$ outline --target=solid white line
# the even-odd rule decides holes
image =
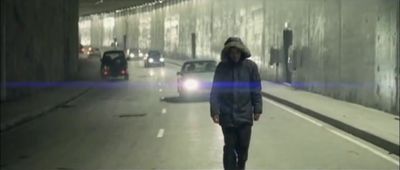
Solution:
[[[400,165],[398,160],[396,160],[393,158],[378,151],[352,138],[335,130],[329,129],[328,130],[334,134],[335,134],[355,144],[360,146],[361,147],[370,151],[378,156],[379,156],[397,165],[398,166]]]
[[[312,119],[306,116],[291,109],[281,104],[275,102],[271,100],[263,98],[263,100],[264,100],[284,110],[297,116],[314,124],[320,127],[324,126],[323,125]]]
[[[164,129],[159,129],[157,136],[157,138],[162,138],[164,134],[165,129],[164,131]]]
[[[162,114],[166,114],[167,113],[167,109],[165,108],[163,108],[161,112]]]

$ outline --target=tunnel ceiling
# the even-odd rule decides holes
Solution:
[[[156,0],[79,0],[80,5],[79,10],[79,15],[86,15],[95,13],[104,12],[115,10],[131,6],[138,5],[142,5],[142,4],[154,2]]]

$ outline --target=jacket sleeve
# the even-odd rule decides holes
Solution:
[[[262,88],[261,81],[257,65],[254,62],[254,66],[252,67],[251,80],[251,100],[253,107],[253,113],[262,113],[262,108],[263,108],[262,104],[262,100],[261,89]]]
[[[220,88],[218,84],[219,84],[219,79],[221,67],[220,64],[219,64],[216,69],[215,72],[212,85],[210,96],[210,110],[211,116],[218,115],[220,114],[220,110],[219,95]]]

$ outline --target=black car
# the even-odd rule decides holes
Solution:
[[[144,60],[144,65],[145,67],[156,66],[165,66],[165,60],[162,54],[161,53],[161,52],[155,50],[151,50],[147,53],[147,57]]]
[[[103,79],[107,79],[111,77],[124,77],[125,81],[129,79],[129,75],[127,67],[127,61],[123,50],[113,50],[111,51],[106,51],[101,59],[101,66],[100,71],[101,69],[101,75]]]

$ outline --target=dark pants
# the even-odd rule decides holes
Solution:
[[[224,169],[227,170],[245,169],[245,165],[247,160],[248,154],[248,150],[250,142],[251,132],[251,125],[243,125],[245,126],[235,127],[223,127],[222,129],[224,136],[224,143],[225,141],[223,159]]]

